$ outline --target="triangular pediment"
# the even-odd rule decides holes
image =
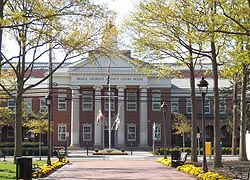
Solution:
[[[113,74],[142,74],[137,72],[136,71],[136,70],[130,62],[134,59],[131,58],[120,54],[111,56],[107,56],[95,54],[93,56],[93,54],[90,56],[85,60],[76,64],[72,65],[69,69],[68,73],[71,74],[106,74],[108,69],[109,64],[110,62],[110,73]]]

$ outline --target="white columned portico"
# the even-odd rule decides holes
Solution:
[[[125,111],[124,106],[125,108],[124,104],[125,100],[124,102],[124,89],[127,87],[125,86],[119,86],[115,87],[118,89],[118,111],[120,120],[120,124],[117,135],[118,136],[117,138],[118,140],[117,145],[118,147],[122,147],[125,146],[125,113],[124,113]]]
[[[147,97],[147,86],[140,86],[140,123],[139,130],[140,134],[139,138],[139,146],[142,147],[148,147],[148,118]]]
[[[71,112],[71,142],[70,146],[79,146],[79,91],[80,87],[78,86],[73,86],[71,87],[72,91],[72,95]]]
[[[100,122],[99,126],[96,121],[96,120],[95,118],[94,123],[95,124],[94,128],[95,126],[94,133],[95,133],[94,140],[94,146],[98,147],[102,147],[102,146],[104,142],[101,141],[103,141],[102,134],[103,131],[102,126],[103,122]],[[95,117],[96,118],[97,118],[98,112],[98,110],[102,110],[101,107],[101,92],[102,86],[95,86],[93,87],[95,90],[95,106],[94,104]]]

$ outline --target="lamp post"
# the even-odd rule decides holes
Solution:
[[[204,78],[203,76],[197,85],[199,88],[201,94],[202,100],[202,136],[203,155],[202,170],[203,172],[207,172],[208,171],[206,158],[205,145],[205,140],[206,142],[205,135],[205,119],[204,114],[205,98],[206,93],[207,95],[208,87],[208,83]]]
[[[50,92],[49,92],[47,96],[45,98],[46,104],[48,107],[48,135],[47,139],[48,143],[47,141],[48,146],[47,159],[47,164],[48,166],[51,165],[51,110],[52,100],[52,96]]]
[[[166,114],[168,110],[168,106],[166,102],[164,101],[161,106],[161,110],[163,114],[163,129],[164,143],[164,159],[166,159],[167,158],[166,153]]]

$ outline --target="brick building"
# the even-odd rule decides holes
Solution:
[[[111,139],[111,145],[115,148],[135,146],[136,147],[146,148],[152,146],[153,136],[153,124],[155,124],[155,146],[163,146],[163,117],[160,107],[163,101],[167,103],[169,108],[166,114],[166,128],[167,146],[176,146],[181,145],[181,136],[175,135],[172,129],[172,112],[179,112],[191,118],[191,106],[190,97],[189,78],[177,79],[164,78],[159,80],[155,77],[148,77],[144,74],[136,71],[128,61],[132,59],[128,51],[119,51],[119,55],[112,58],[108,58],[96,52],[91,52],[89,58],[95,57],[95,63],[91,63],[87,60],[74,64],[68,64],[61,68],[53,74],[53,81],[56,86],[53,86],[53,103],[52,107],[53,111],[53,146],[63,146],[68,140],[68,145],[82,147],[87,146],[99,147],[108,146],[109,140],[109,105],[110,103]],[[47,110],[45,99],[48,89],[47,82],[32,90],[24,98],[29,111],[37,112]],[[207,78],[209,85],[209,91],[206,97],[205,107],[206,129],[206,137],[207,141],[213,141],[213,107],[212,78]],[[228,118],[231,114],[230,109],[231,99],[226,97],[221,97],[221,103],[220,105],[222,141],[230,144],[230,135],[226,130],[228,123]],[[12,126],[3,126],[1,133],[1,141],[12,141],[14,137],[14,131]],[[199,133],[201,129],[201,98],[197,86],[197,127]],[[43,69],[39,68],[34,71],[34,75],[30,82],[39,80],[47,71]],[[23,138],[28,138],[35,141],[36,139],[24,129]],[[221,87],[230,86],[226,80],[221,79],[219,82]],[[101,123],[97,124],[97,117],[100,109],[103,115]],[[120,122],[119,130],[115,130],[115,121],[118,115]],[[110,87],[107,83],[108,74],[107,70],[110,64]],[[10,99],[7,104],[10,108],[14,108],[14,102]],[[186,142],[190,142],[190,135],[187,135]],[[43,139],[46,145],[46,136]],[[200,78],[195,79],[198,82]],[[109,96],[111,100],[109,104]]]
[[[91,51],[86,59],[78,62],[79,63],[66,64],[53,74],[53,86],[52,90],[53,100],[52,106],[53,136],[53,146],[64,146],[67,140],[68,145],[80,147],[88,146],[97,147],[108,147],[110,138],[112,147],[117,148],[135,146],[133,147],[148,148],[152,145],[154,135],[156,146],[163,146],[163,117],[160,107],[163,101],[167,103],[169,108],[166,114],[166,132],[167,146],[176,146],[180,145],[181,137],[173,133],[172,126],[172,112],[179,112],[191,118],[191,108],[189,79],[187,71],[183,68],[184,79],[177,79],[150,77],[146,76],[143,72],[137,71],[129,61],[133,61],[130,51],[121,51],[117,49],[116,37],[112,36],[111,40],[115,45],[110,47],[113,55],[106,56],[99,51]],[[46,82],[33,89],[24,97],[28,110],[36,113],[40,111],[46,111],[45,97],[48,91],[48,83]],[[208,77],[209,89],[205,102],[206,134],[207,141],[213,141],[213,84],[212,79]],[[220,105],[222,141],[226,143],[230,144],[230,135],[226,129],[231,113],[230,109],[231,99],[222,95]],[[41,62],[36,69],[32,73],[32,77],[29,83],[36,82],[42,78],[47,71],[47,65]],[[14,141],[14,129],[12,125],[2,127],[1,133],[1,141]],[[197,127],[199,133],[201,130],[201,98],[197,86]],[[33,141],[38,140],[35,136],[28,133],[24,128],[23,133],[23,139],[27,138]],[[219,87],[229,87],[229,82],[224,79],[219,79]],[[99,109],[103,113],[103,118],[99,124],[97,124],[97,118]],[[14,108],[14,104],[13,100],[9,100],[5,105],[10,108]],[[120,121],[119,127],[116,131],[116,125],[115,120],[119,117]],[[187,134],[186,141],[190,143],[190,135]],[[110,75],[109,84],[107,84],[108,74]],[[200,81],[200,76],[196,78],[196,82]],[[43,139],[46,145],[46,134]],[[153,132],[153,124],[155,124],[154,134]]]

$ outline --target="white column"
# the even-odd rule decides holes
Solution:
[[[94,86],[95,92],[95,99],[94,103],[95,101],[94,108],[95,113],[94,122],[94,128],[95,126],[94,132],[95,136],[94,134],[94,146],[97,147],[102,147],[102,134],[103,130],[102,127],[102,121],[98,126],[96,120],[98,113],[99,110],[103,110],[101,108],[101,92],[102,86]]]
[[[78,86],[73,86],[71,87],[72,91],[72,95],[71,112],[71,142],[70,146],[79,146],[79,91],[80,87]]]
[[[140,133],[139,138],[139,146],[142,147],[148,147],[148,116],[147,99],[147,87],[145,86],[140,86],[140,116],[139,133]]]
[[[115,87],[118,89],[118,111],[120,111],[116,113],[119,113],[120,123],[119,129],[116,131],[118,131],[117,136],[118,136],[117,139],[118,139],[117,146],[120,147],[124,147],[125,145],[125,120],[124,116],[125,112],[124,105],[125,101],[124,100],[124,89],[127,87],[125,86],[119,86]],[[120,110],[119,108],[120,106]]]

